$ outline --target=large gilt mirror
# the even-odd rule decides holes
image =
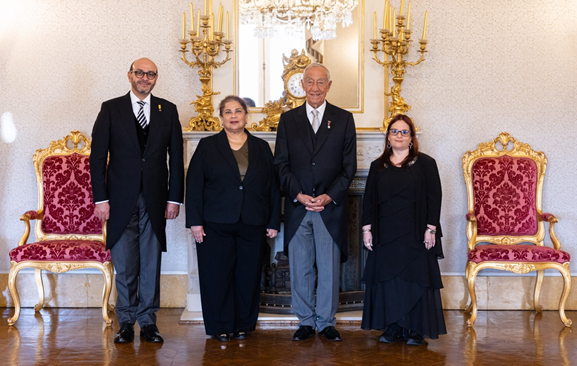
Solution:
[[[283,71],[283,54],[290,57],[292,49],[303,50],[313,62],[320,62],[327,66],[330,71],[333,84],[327,98],[329,102],[352,112],[363,112],[363,87],[364,77],[363,73],[364,49],[363,41],[364,17],[364,0],[360,0],[357,7],[353,12],[353,23],[348,27],[344,28],[339,24],[337,28],[337,37],[331,40],[313,41],[309,30],[305,30],[301,36],[285,36],[283,29],[279,30],[274,38],[257,38],[253,36],[254,25],[240,25],[238,1],[235,0],[236,50],[236,87],[235,94],[241,97],[252,99],[255,103],[254,107],[261,109],[269,101],[277,100],[282,97],[284,86],[282,77]]]

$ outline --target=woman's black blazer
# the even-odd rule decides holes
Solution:
[[[186,181],[186,227],[204,225],[205,221],[216,223],[231,224],[238,222],[240,218],[244,224],[255,225],[266,225],[266,228],[280,230],[280,209],[281,205],[279,183],[274,170],[272,152],[267,142],[250,134],[245,130],[248,136],[249,163],[245,178],[241,181],[238,165],[230,146],[224,130],[217,134],[201,139],[189,165]]]

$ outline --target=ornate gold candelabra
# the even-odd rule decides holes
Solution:
[[[386,130],[391,119],[396,115],[406,113],[411,108],[400,94],[402,89],[401,84],[408,65],[415,66],[423,62],[427,43],[426,38],[426,31],[427,14],[426,12],[423,31],[423,37],[419,40],[420,48],[417,52],[421,54],[420,58],[415,62],[408,62],[405,58],[409,52],[411,40],[411,35],[412,31],[409,27],[411,5],[410,1],[409,3],[407,19],[403,14],[403,1],[401,4],[400,15],[396,16],[396,10],[389,5],[387,0],[385,7],[385,14],[383,24],[384,29],[380,29],[380,39],[377,38],[376,25],[376,13],[374,17],[374,36],[370,41],[372,45],[373,59],[379,64],[385,67],[386,72],[390,71],[393,76],[394,85],[390,88],[390,92],[385,91],[386,97],[391,96],[391,100],[388,112],[391,112],[388,116],[386,111],[381,130]],[[382,62],[378,57],[379,52],[384,52],[384,59]],[[408,24],[405,27],[405,18]]]
[[[205,5],[205,14],[201,16],[198,9],[197,24],[197,29],[193,30],[193,26],[191,23],[191,30],[188,32],[189,40],[185,39],[185,18],[183,13],[183,37],[180,42],[180,46],[182,55],[181,59],[192,68],[198,66],[198,73],[202,88],[203,96],[197,95],[197,100],[192,102],[196,111],[198,112],[198,116],[190,119],[185,131],[217,131],[221,129],[220,123],[218,117],[213,116],[214,109],[212,95],[217,95],[221,92],[214,92],[211,87],[212,73],[213,68],[217,68],[223,65],[231,59],[229,54],[232,50],[232,41],[228,36],[228,11],[226,15],[226,37],[222,30],[222,4],[219,9],[219,16],[218,31],[215,31],[213,16],[206,14],[206,3]],[[222,51],[226,52],[226,57],[221,61],[214,60],[221,53],[221,47],[225,47]],[[185,54],[191,52],[194,57],[193,61],[188,61]],[[190,42],[191,48],[190,52],[187,50],[187,46]]]

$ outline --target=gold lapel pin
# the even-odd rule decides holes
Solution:
[[[158,108],[159,112],[161,112],[162,111],[161,106],[159,103]]]

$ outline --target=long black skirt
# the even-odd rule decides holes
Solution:
[[[440,290],[424,287],[416,283],[407,281],[398,276],[392,279],[372,284],[366,284],[362,324],[362,329],[384,330],[392,324],[396,323],[403,328],[413,330],[425,338],[437,339],[439,335],[446,334],[446,330],[441,301]]]

